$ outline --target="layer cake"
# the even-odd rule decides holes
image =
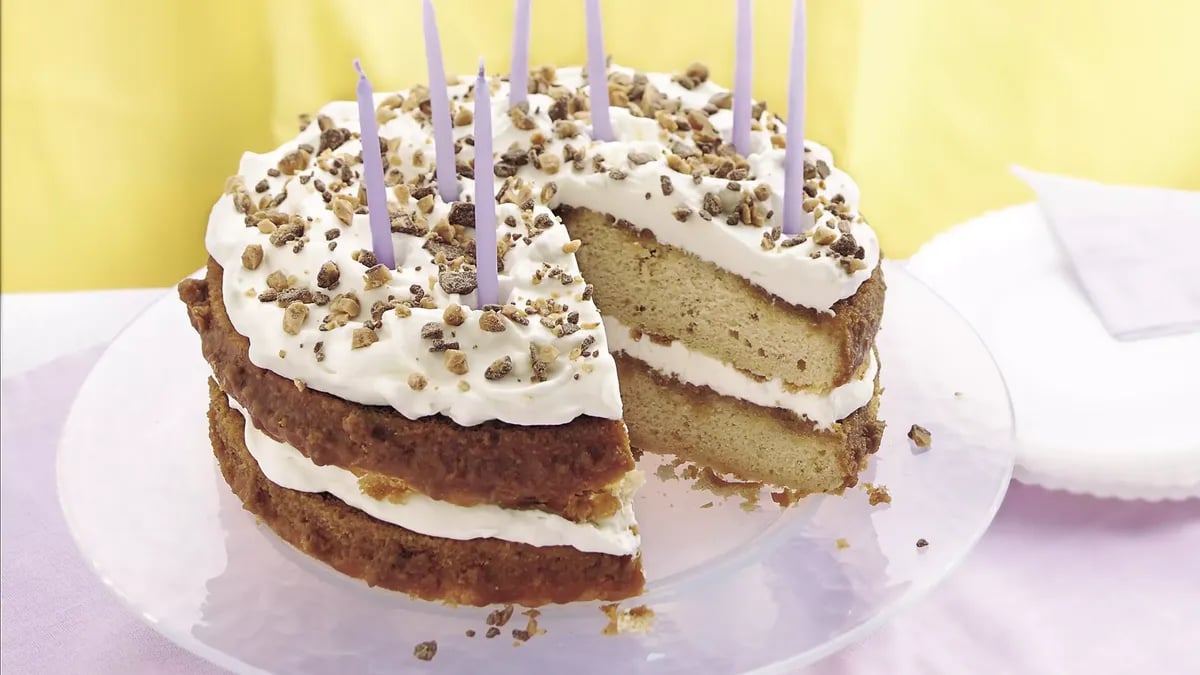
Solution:
[[[631,448],[677,456],[739,478],[789,487],[802,495],[851,487],[882,436],[877,414],[879,362],[872,346],[882,311],[884,289],[875,234],[857,212],[857,189],[822,146],[807,144],[803,235],[782,235],[783,126],[762,104],[755,108],[752,152],[743,158],[729,145],[730,97],[697,65],[680,74],[640,73],[613,66],[608,83],[616,142],[589,138],[588,85],[578,68],[542,68],[530,73],[528,105],[507,110],[507,81],[492,79],[500,304],[477,306],[474,237],[472,103],[470,84],[450,86],[460,201],[443,202],[436,187],[428,90],[422,86],[376,98],[396,268],[378,265],[372,250],[355,103],[334,101],[303,122],[300,135],[266,155],[247,153],[209,217],[207,275],[181,283],[180,291],[213,372],[209,416],[212,443],[224,477],[245,505],[283,538],[348,575],[425,598],[467,604],[618,599],[639,593],[644,583],[632,497],[641,480]]]

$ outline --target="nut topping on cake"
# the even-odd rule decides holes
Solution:
[[[352,341],[351,345],[352,349],[359,349],[367,347],[379,341],[379,336],[373,329],[364,327],[353,329],[352,336]]]
[[[283,320],[283,330],[290,335],[297,335],[309,313],[308,307],[304,304],[300,302],[293,302],[286,307]]]
[[[250,244],[245,247],[241,257],[243,267],[249,270],[256,270],[260,265],[264,256],[262,246],[258,244]]]
[[[512,371],[513,363],[512,358],[507,355],[492,362],[485,371],[485,378],[488,380],[500,380],[507,376]]]
[[[462,375],[468,373],[467,355],[459,349],[445,349],[444,362],[445,366],[450,372],[458,375]]]

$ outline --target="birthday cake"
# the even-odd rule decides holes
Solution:
[[[421,597],[464,604],[561,602],[629,597],[644,585],[632,496],[642,480],[631,449],[670,454],[740,479],[787,487],[799,495],[851,487],[880,441],[883,425],[877,418],[879,362],[873,346],[885,295],[876,236],[857,211],[857,188],[819,144],[804,147],[803,222],[796,235],[782,233],[784,128],[777,116],[756,105],[748,154],[730,146],[730,96],[696,64],[680,74],[640,73],[613,65],[608,75],[614,141],[592,138],[586,80],[580,69],[546,67],[530,72],[527,102],[509,108],[507,80],[490,79],[492,151],[478,156],[472,83],[452,83],[448,90],[458,199],[446,201],[437,183],[430,92],[425,85],[373,98],[380,145],[366,155],[383,163],[391,265],[380,264],[372,238],[358,112],[353,102],[332,102],[303,123],[299,135],[268,154],[246,154],[209,216],[207,276],[182,282],[179,290],[213,373],[210,383],[210,437],[224,477],[246,507],[289,543],[351,576]],[[478,207],[469,196],[480,169],[495,177],[495,279],[485,280],[475,247]],[[480,304],[481,288],[491,283],[499,300]]]

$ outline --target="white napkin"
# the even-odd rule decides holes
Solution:
[[[1118,339],[1128,340],[1200,330],[1200,192],[1133,186],[1111,186],[1080,179],[1035,172],[1021,167],[1013,167],[1013,173],[1033,188],[1046,219],[1089,300],[1108,332]]]

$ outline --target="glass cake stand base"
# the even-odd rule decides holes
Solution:
[[[892,503],[872,506],[861,487],[840,496],[816,496],[782,509],[764,493],[756,505],[695,489],[695,481],[657,476],[659,458],[648,455],[640,462],[648,481],[636,499],[647,581],[645,595],[622,603],[622,609],[645,604],[654,614],[653,628],[641,634],[602,635],[608,621],[596,602],[543,607],[537,624],[546,631],[525,642],[514,641],[510,631],[527,623],[518,613],[497,638],[485,639],[487,609],[445,606],[366,586],[302,555],[257,523],[223,482],[209,446],[206,418],[208,369],[182,306],[172,294],[151,307],[112,343],[80,390],[63,433],[58,460],[58,493],[70,531],[97,574],[128,606],[169,639],[214,663],[237,672],[325,673],[442,670],[469,672],[773,672],[805,665],[860,639],[935,586],[965,557],[993,519],[1008,485],[1013,466],[1011,407],[1002,378],[975,333],[953,310],[896,264],[884,263],[888,292],[883,328],[878,339],[884,392],[880,416],[889,423],[881,448],[860,480],[886,486]],[[916,450],[905,435],[913,423],[927,427],[934,437],[931,449]],[[429,662],[414,659],[414,645],[436,639],[437,655]]]

